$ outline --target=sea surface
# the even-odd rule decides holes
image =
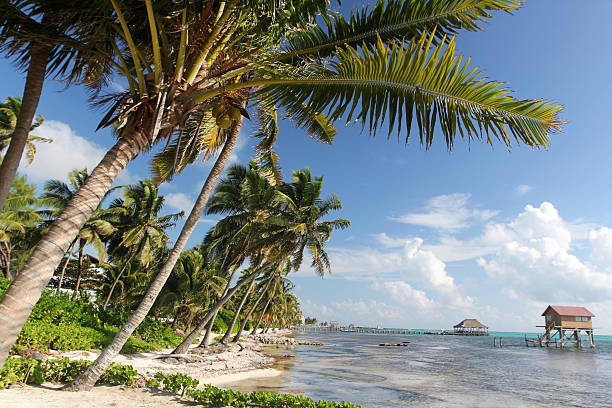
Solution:
[[[323,342],[326,346],[271,347],[266,351],[283,359],[276,367],[284,372],[277,377],[248,380],[226,386],[245,392],[266,391],[302,394],[317,400],[324,399],[357,403],[366,408],[387,407],[612,407],[612,336],[595,336],[596,348],[579,350],[532,347],[526,348],[523,333],[493,333],[488,337],[421,335],[385,335],[337,332],[333,333],[297,333],[298,340]],[[408,347],[379,347],[379,342],[399,343],[409,341]],[[503,348],[492,347],[493,335],[503,337]]]

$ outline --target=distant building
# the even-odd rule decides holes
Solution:
[[[567,344],[571,344],[581,348],[582,342],[580,335],[583,331],[589,339],[590,347],[594,346],[592,319],[595,315],[584,307],[576,306],[567,306],[549,305],[542,314],[545,319],[545,332],[540,339],[540,343],[548,346],[550,343],[559,344],[562,348]]]
[[[338,328],[339,326],[339,322],[337,321],[330,321],[329,326],[333,328]]]
[[[464,335],[488,335],[488,327],[480,322],[476,319],[465,319],[454,326],[454,333]]]
[[[301,325],[305,325],[306,320],[303,314],[300,312],[297,316],[297,318],[299,322]]]

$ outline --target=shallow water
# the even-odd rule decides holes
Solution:
[[[366,407],[462,407],[467,406],[490,407],[508,406],[515,407],[546,407],[553,406],[612,407],[612,339],[602,337],[596,340],[596,350],[560,350],[552,348],[526,348],[522,334],[504,334],[504,348],[492,348],[492,337],[437,336],[433,335],[381,335],[354,333],[301,333],[296,335],[299,340],[324,342],[324,347],[306,346],[269,348],[271,354],[288,357],[278,364],[284,375],[276,377],[250,380],[226,386],[245,392],[256,391],[268,391],[303,394],[312,398],[354,402]],[[379,342],[398,343],[410,341],[407,347],[378,347]]]

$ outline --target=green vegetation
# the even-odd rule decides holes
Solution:
[[[67,293],[54,294],[51,290],[44,292],[19,336],[17,343],[14,347],[14,351],[33,350],[44,352],[51,350],[63,351],[100,349],[106,347],[112,340],[125,318],[119,313],[101,312],[98,307],[88,299],[84,297],[71,298]],[[183,339],[175,334],[169,327],[148,317],[139,327],[135,334],[125,345],[123,349],[123,353],[145,352],[178,345]],[[9,281],[0,277],[0,298],[8,286]]]
[[[0,389],[5,388],[15,383],[32,384],[40,385],[44,382],[61,383],[72,381],[86,369],[92,362],[83,360],[69,360],[68,358],[43,360],[28,358],[10,358],[0,371]],[[137,381],[138,372],[130,366],[116,364],[112,364],[105,372],[98,382],[100,384],[123,385],[135,386]]]
[[[146,380],[146,387],[156,388],[179,395],[189,397],[205,406],[242,408],[249,406],[254,406],[264,408],[361,408],[351,403],[327,401],[314,401],[308,397],[286,394],[278,394],[267,392],[253,392],[249,394],[218,388],[207,384],[201,389],[196,389],[200,381],[182,373],[170,374],[156,373],[153,377]],[[39,385],[44,382],[65,383],[73,380],[85,370],[91,363],[83,360],[68,360],[67,358],[55,360],[44,360],[25,358],[10,358],[0,372],[0,389],[6,388],[11,385],[18,383]],[[112,363],[96,383],[103,384],[137,386],[139,374],[134,368],[128,365],[121,365]]]

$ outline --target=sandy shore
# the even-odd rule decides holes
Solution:
[[[278,370],[267,368],[277,360],[264,354],[262,346],[251,337],[247,335],[242,342],[225,345],[217,344],[211,349],[197,349],[199,341],[194,343],[187,355],[171,355],[172,349],[166,349],[153,352],[117,356],[113,362],[131,366],[146,377],[150,377],[159,372],[166,374],[183,373],[199,380],[200,384],[212,384],[216,385],[239,380],[243,378],[252,378],[256,376],[263,376],[267,377],[281,374]],[[62,358],[67,357],[72,360],[80,359],[93,361],[100,353],[93,351],[73,351],[50,355],[49,358]],[[283,338],[290,331],[275,331],[265,335],[270,337]]]
[[[200,384],[210,384],[221,387],[225,384],[258,377],[270,377],[281,375],[281,371],[268,367],[277,360],[264,354],[262,346],[246,336],[245,341],[225,346],[217,345],[214,350],[202,350],[192,347],[189,354],[176,356],[170,355],[171,349],[128,355],[118,355],[114,362],[125,365],[130,365],[147,378],[158,372],[167,374],[183,373],[199,380]],[[0,408],[11,408],[36,407],[44,403],[45,408],[54,407],[76,408],[111,407],[131,408],[142,407],[185,407],[193,404],[168,393],[159,392],[145,388],[134,388],[119,386],[97,386],[90,392],[71,393],[58,390],[59,385],[45,384],[41,386],[18,386],[5,390],[0,390]],[[51,353],[48,358],[60,358],[81,359],[93,361],[100,354],[95,351],[75,351],[62,353]],[[272,336],[285,336],[289,331],[268,333]]]

